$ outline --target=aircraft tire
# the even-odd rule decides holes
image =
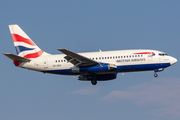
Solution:
[[[155,72],[154,77],[158,77],[158,73],[157,75]]]
[[[97,84],[97,80],[91,80],[92,85],[96,85]]]

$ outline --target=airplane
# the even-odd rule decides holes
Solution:
[[[168,55],[165,53],[160,51],[147,49],[137,49],[127,50],[105,51],[92,52],[80,53],[75,53],[69,50],[65,49],[57,49],[64,54],[53,55],[45,52],[38,47],[28,36],[18,25],[14,24],[15,25],[9,25],[9,27],[17,54],[16,55],[9,53],[4,53],[4,55],[12,59],[15,66],[31,70],[47,73],[62,75],[75,75],[73,76],[79,75],[78,80],[85,81],[91,81],[92,85],[96,85],[98,81],[104,81],[116,79],[118,73],[132,72],[143,71],[154,71],[154,77],[158,76],[157,72],[161,72],[166,68],[176,63],[177,59]]]

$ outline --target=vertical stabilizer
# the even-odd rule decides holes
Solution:
[[[15,48],[16,48],[17,55],[25,58],[37,58],[43,55],[49,55],[49,54],[40,49],[28,36],[18,25],[9,25],[9,28],[11,33]]]

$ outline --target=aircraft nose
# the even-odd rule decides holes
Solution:
[[[170,64],[172,65],[176,63],[177,61],[177,59],[173,57],[170,57]]]

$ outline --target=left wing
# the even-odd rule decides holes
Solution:
[[[70,51],[66,49],[57,49],[68,56],[63,57],[67,60],[67,61],[72,63],[73,65],[78,66],[87,66],[93,65],[97,65],[101,64],[98,62],[85,57],[78,54]]]

